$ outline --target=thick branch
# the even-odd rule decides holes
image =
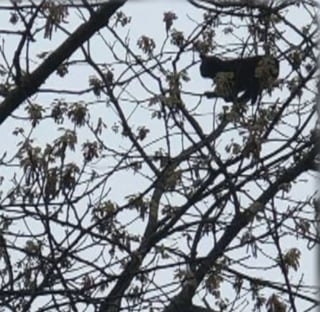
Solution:
[[[264,208],[271,198],[273,198],[280,188],[282,184],[294,181],[299,175],[308,170],[317,152],[314,146],[295,166],[290,168],[275,181],[248,209],[236,216],[231,223],[226,229],[224,234],[214,247],[209,253],[207,257],[203,260],[195,274],[194,279],[190,283],[185,285],[179,294],[173,299],[171,303],[163,312],[174,312],[179,310],[190,303],[191,298],[193,297],[196,290],[206,274],[215,263],[219,257],[221,257],[226,249],[229,245],[239,233],[243,229],[249,224],[257,213]]]
[[[85,23],[78,27],[76,31],[67,39],[37,68],[29,75],[23,79],[21,84],[8,93],[4,101],[0,105],[0,124],[2,124],[14,110],[18,108],[20,104],[37,91],[41,84],[43,84],[48,77],[57,69],[60,64],[68,58],[84,43],[94,35],[94,33],[106,25],[109,19],[119,7],[121,7],[127,0],[112,0],[107,3],[103,4],[99,10],[91,16],[91,18]]]

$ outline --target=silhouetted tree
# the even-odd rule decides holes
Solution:
[[[225,1],[189,0],[179,12],[167,7],[179,4],[163,2],[163,14],[159,12],[159,3],[119,0],[99,2],[82,1],[72,3],[57,1],[15,1],[1,4],[0,89],[0,124],[2,133],[0,163],[0,311],[95,311],[99,312],[126,311],[201,312],[242,311],[315,311],[318,304],[317,289],[311,280],[310,260],[319,241],[317,195],[312,182],[318,162],[317,147],[319,127],[316,109],[317,49],[316,1]],[[264,87],[255,104],[227,102],[222,97],[207,99],[204,95],[208,89],[217,87],[198,73],[202,54],[217,56],[220,60],[272,55],[279,61],[279,75],[270,88]],[[264,64],[253,72],[258,77],[268,78]],[[222,72],[219,89],[228,83],[228,73]]]

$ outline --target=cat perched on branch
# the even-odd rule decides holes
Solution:
[[[216,86],[214,91],[205,92],[205,94],[208,98],[219,97],[223,98],[227,102],[246,102],[251,100],[251,104],[255,104],[263,89],[267,89],[270,88],[279,75],[279,61],[275,58],[271,56],[256,56],[243,58],[239,58],[227,60],[223,60],[215,56],[209,56],[201,54],[200,56],[201,60],[200,71],[202,77],[207,78],[212,78],[215,82]],[[242,91],[243,93],[239,98],[238,96]]]

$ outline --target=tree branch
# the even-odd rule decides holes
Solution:
[[[78,27],[76,31],[59,46],[53,53],[48,56],[46,60],[28,76],[22,78],[22,83],[11,91],[8,94],[5,99],[0,105],[0,126],[14,110],[18,108],[20,104],[30,96],[34,94],[45,81],[58,67],[61,63],[72,55],[80,46],[94,35],[94,33],[105,26],[110,18],[118,8],[122,6],[127,0],[112,0],[100,6],[102,7],[94,13],[87,22]]]
[[[250,207],[235,217],[231,223],[226,229],[225,232],[220,239],[199,266],[198,270],[195,272],[194,279],[183,287],[180,293],[173,299],[168,307],[163,312],[172,312],[179,311],[190,304],[196,290],[206,274],[215,263],[218,258],[222,256],[227,247],[239,233],[243,229],[249,224],[257,213],[262,210],[269,200],[274,197],[279,190],[281,185],[295,180],[302,173],[309,169],[309,165],[316,155],[317,151],[312,141],[312,147],[310,150],[295,166],[290,168],[285,172],[272,184],[269,187]]]

